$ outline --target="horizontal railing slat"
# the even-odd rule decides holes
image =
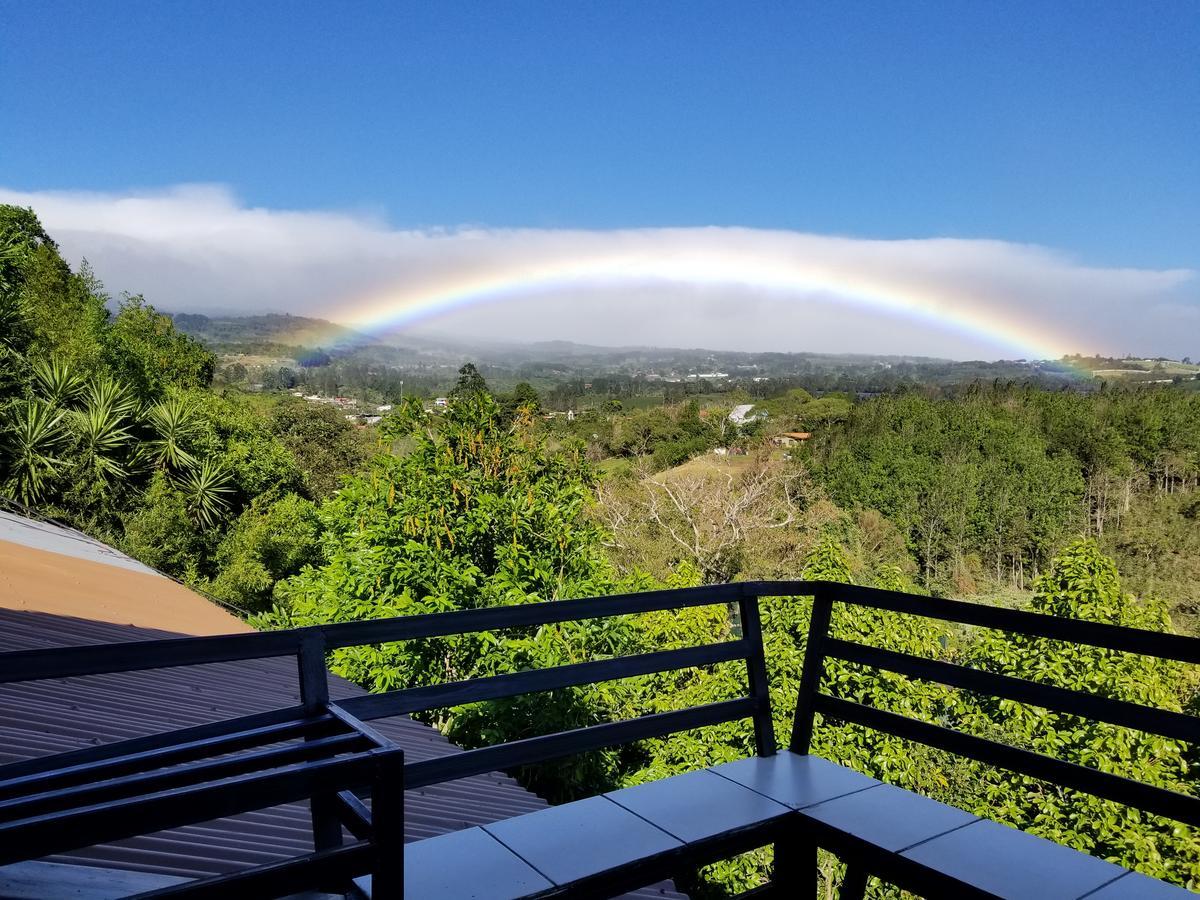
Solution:
[[[175,638],[58,648],[14,651],[0,654],[0,684],[54,678],[70,677],[278,657],[298,654],[303,630],[292,630],[215,636]]]
[[[271,772],[237,776],[198,786],[177,788],[139,797],[125,799],[0,823],[0,865],[167,829],[303,799],[323,791],[338,791],[369,782],[379,763],[379,756],[399,751],[373,750],[356,755],[296,764]]]
[[[987,695],[1040,706],[1054,711],[1135,729],[1187,742],[1200,742],[1200,718],[1192,716],[998,674],[830,638],[825,643],[827,655],[848,661]]]
[[[745,594],[742,584],[725,584],[604,597],[555,601],[342,623],[271,632],[167,639],[0,653],[0,684],[25,681],[237,661],[299,654],[305,636],[319,631],[328,648],[410,640],[490,630],[546,624],[736,601]]]
[[[413,763],[406,766],[404,780],[407,790],[456,779],[519,766],[700,727],[751,717],[757,702],[751,698],[741,698],[675,711],[648,715],[635,719],[603,724],[471,750],[445,757]]]
[[[1200,825],[1200,799],[1080,765],[907,717],[869,706],[819,693],[815,699],[815,709],[824,715],[861,725],[949,752],[1113,801],[1195,826]]]
[[[193,760],[287,739],[300,734],[319,736],[336,724],[335,718],[327,712],[308,716],[301,707],[291,707],[82,749],[6,764],[0,771],[5,777],[0,782],[0,799],[33,790],[97,780]]]
[[[989,606],[827,582],[803,581],[765,581],[715,585],[615,596],[549,602],[333,624],[285,631],[131,642],[93,646],[17,651],[0,654],[0,683],[234,661],[297,654],[306,633],[320,632],[328,648],[407,640],[713,604],[734,602],[744,597],[810,596],[821,590],[836,601],[1183,661],[1200,664],[1200,639]]]
[[[367,841],[357,841],[350,844],[275,863],[268,864],[228,874],[213,876],[137,894],[127,900],[157,900],[162,897],[177,900],[228,900],[240,897],[278,897],[311,894],[315,888],[341,892],[340,888],[354,878],[369,872],[377,855],[375,848]]]
[[[601,660],[443,684],[354,697],[338,701],[338,706],[364,721],[385,717],[607,681],[647,674],[746,658],[749,648],[743,640]]]
[[[736,583],[581,599],[549,601],[462,611],[407,616],[321,626],[329,648],[386,642],[401,641],[518,627],[535,626],[571,621],[732,602],[743,596],[743,584]]]
[[[177,766],[164,770],[128,775],[107,780],[92,782],[21,797],[0,802],[0,821],[18,818],[26,818],[57,810],[96,804],[124,798],[142,796],[186,785],[198,784],[270,768],[277,768],[294,763],[332,757],[338,754],[362,749],[370,742],[366,736],[353,732],[280,747],[276,747]]]
[[[958,623],[983,627],[1190,663],[1200,663],[1200,638],[1159,632],[974,603],[829,582],[748,582],[743,585],[747,591],[759,597],[802,595],[819,589],[834,601]]]

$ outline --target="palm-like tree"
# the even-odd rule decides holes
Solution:
[[[136,407],[136,403],[124,387],[110,378],[103,377],[89,383],[84,393],[84,406],[71,414],[73,429],[76,435],[80,466],[104,483],[111,477],[124,478],[128,471],[124,464],[132,438],[129,428],[129,420]]]
[[[137,409],[138,404],[129,387],[108,376],[102,376],[90,381],[84,393],[85,402],[88,407],[102,407],[110,409],[124,417],[131,417]]]
[[[16,231],[11,229],[0,234],[0,391],[7,391],[22,381],[21,374],[26,365],[24,350],[30,336],[30,332],[26,322],[22,298],[15,287],[18,275],[17,266],[24,251],[24,245]]]
[[[19,234],[13,229],[9,229],[0,234],[0,293],[8,291],[12,286],[14,272],[11,268],[17,265],[25,249],[24,243]]]
[[[189,512],[197,522],[205,527],[211,527],[229,508],[229,497],[233,492],[232,478],[228,471],[219,463],[207,457],[203,462],[186,471],[179,477],[178,482],[184,494],[187,508]]]
[[[183,397],[172,397],[154,404],[147,410],[146,417],[156,436],[143,443],[141,453],[160,468],[181,471],[195,467],[198,461],[185,447],[199,434],[199,424],[196,419],[194,408]]]
[[[21,381],[20,375],[25,363],[24,358],[11,336],[16,334],[22,322],[19,308],[6,297],[0,296],[0,392],[6,392]]]
[[[57,454],[65,443],[68,434],[63,426],[64,413],[39,400],[29,399],[14,403],[7,412],[4,423],[2,452],[0,463],[3,467],[3,483],[5,492],[28,505],[34,505],[40,501],[49,483],[61,474],[64,464]]]
[[[49,360],[36,360],[32,367],[37,394],[53,407],[63,407],[69,405],[85,391],[86,379],[67,362],[55,356]]]

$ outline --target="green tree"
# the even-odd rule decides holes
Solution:
[[[140,495],[131,509],[123,515],[122,549],[133,557],[154,568],[194,584],[206,569],[212,551],[210,538],[202,533],[189,514],[184,495],[164,472],[156,471],[145,492]]]
[[[19,207],[0,205],[0,230],[6,250],[0,272],[3,319],[16,326],[15,340],[21,352],[35,358],[60,357],[86,372],[94,372],[100,357],[100,336],[108,318],[107,298],[85,260],[78,273],[73,273],[33,212]]]
[[[507,418],[511,420],[522,414],[527,415],[535,415],[539,413],[542,407],[540,397],[535,389],[526,382],[520,382],[514,387],[513,392],[502,399],[502,404]]]
[[[242,610],[260,612],[270,609],[275,583],[297,573],[306,565],[317,564],[320,560],[320,525],[315,505],[292,493],[272,502],[260,497],[238,517],[215,551],[217,576],[204,586],[208,592]]]
[[[119,380],[128,385],[144,400],[160,398],[169,386],[181,388],[204,388],[211,383],[215,368],[215,357],[194,339],[176,330],[170,316],[158,312],[139,295],[125,297],[115,318],[104,334],[105,358],[109,368]]]
[[[233,384],[244,384],[248,379],[248,373],[245,365],[239,362],[234,362],[224,367],[221,371],[222,378],[227,382]]]
[[[97,483],[107,485],[110,480],[128,476],[127,462],[134,437],[130,429],[136,405],[130,394],[122,385],[104,375],[88,384],[84,390],[84,401],[82,407],[72,413],[72,430],[75,436],[74,457],[82,478]]]
[[[477,398],[483,395],[490,395],[490,390],[485,379],[478,371],[473,363],[467,361],[458,371],[458,378],[456,384],[449,394],[451,398],[457,400],[464,400],[470,398]]]
[[[233,390],[220,394],[209,391],[192,391],[187,396],[195,411],[197,435],[194,446],[198,456],[217,458],[230,474],[236,493],[230,500],[236,509],[262,494],[277,498],[289,492],[301,492],[304,488],[303,475],[292,452],[272,432],[270,422],[247,396]]]
[[[363,473],[346,478],[340,491],[320,508],[325,561],[278,585],[276,609],[256,621],[266,626],[299,625],[527,603],[609,592],[614,582],[601,554],[597,531],[584,514],[594,476],[576,452],[551,452],[529,427],[508,428],[498,405],[486,394],[465,393],[440,417],[429,417],[413,406],[388,420],[388,438],[404,440],[408,452],[375,456]],[[618,653],[631,637],[628,623],[603,621],[440,638],[409,646],[389,645],[338,650],[332,659],[334,670],[373,689],[459,680],[586,659],[589,655]],[[607,704],[601,692],[578,689],[445,711],[434,718],[454,741],[473,746],[602,721]],[[611,784],[610,755],[594,754],[535,770],[532,784],[552,798]]]
[[[1059,842],[1179,884],[1194,886],[1200,878],[1200,837],[1191,826],[1130,810],[1108,800],[981,765],[974,770],[976,810]],[[1194,793],[1193,781],[1188,772],[1188,748],[1180,742],[1138,731],[988,697],[964,696],[954,710],[960,727],[1031,750],[1149,784],[1185,793]],[[989,671],[1161,709],[1180,711],[1181,672],[1177,663],[1138,655],[1039,638],[989,632],[964,650],[965,663]],[[1171,630],[1165,607],[1153,598],[1139,601],[1122,590],[1116,566],[1092,541],[1077,541],[1065,549],[1036,584],[1032,609],[1041,613],[1159,631]]]
[[[181,471],[196,465],[197,459],[190,450],[201,433],[201,425],[194,406],[184,395],[175,395],[154,404],[146,412],[146,419],[153,432],[153,436],[142,444],[144,456],[159,468]]]
[[[35,360],[32,367],[34,382],[34,391],[51,406],[56,408],[68,406],[83,393],[86,385],[86,379],[72,364],[56,356],[49,359]]]
[[[186,510],[201,527],[211,528],[228,513],[230,504],[229,497],[233,492],[232,478],[223,464],[210,457],[182,471],[177,478],[177,483],[184,496]]]
[[[6,493],[31,506],[37,505],[49,491],[56,479],[62,476],[65,466],[61,453],[69,436],[63,423],[65,414],[40,400],[30,399],[12,405],[5,416],[3,435],[0,439],[1,460],[0,479]]]
[[[314,500],[331,496],[338,488],[342,478],[359,468],[367,458],[367,444],[336,408],[323,404],[314,404],[288,398],[272,410],[270,425],[272,432],[293,455],[305,481],[306,494]]]

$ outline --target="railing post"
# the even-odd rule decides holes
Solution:
[[[814,698],[819,689],[824,667],[824,644],[828,633],[833,602],[826,588],[822,587],[815,591],[794,721],[790,749],[795,754],[808,754],[814,726]]]
[[[329,700],[327,676],[325,664],[325,643],[322,633],[314,631],[302,634],[297,656],[301,702],[307,714],[318,713],[324,709]]]
[[[317,714],[327,709],[329,700],[327,674],[325,663],[325,639],[319,631],[309,631],[302,635],[297,655],[301,702],[307,715]],[[324,850],[341,846],[343,842],[342,827],[337,804],[336,792],[316,794],[310,798],[310,811],[312,826],[314,849]]]
[[[771,882],[771,891],[768,896],[786,898],[816,897],[819,885],[818,845],[797,826],[794,826],[773,845],[773,868]]]
[[[764,757],[775,755],[776,748],[770,696],[770,686],[766,669],[758,595],[742,595],[738,602],[743,638],[748,648],[746,660],[749,691],[756,704],[753,720],[757,756]]]
[[[861,862],[853,861],[849,863],[838,893],[839,900],[861,900],[865,895],[869,874]]]
[[[404,757],[402,749],[377,752],[377,763],[372,789],[372,805],[371,809],[372,835],[376,857],[372,875],[371,897],[387,900],[404,897]]]

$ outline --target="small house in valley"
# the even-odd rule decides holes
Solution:
[[[792,446],[806,442],[812,436],[810,432],[785,432],[775,436],[772,440],[778,446]]]

